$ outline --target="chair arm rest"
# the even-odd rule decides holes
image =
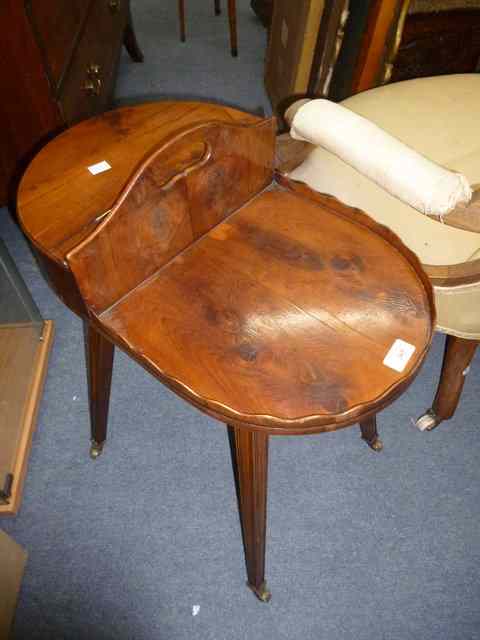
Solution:
[[[473,260],[457,264],[445,265],[431,265],[423,264],[423,267],[434,287],[455,287],[480,282],[480,258]]]

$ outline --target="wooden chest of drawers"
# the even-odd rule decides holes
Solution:
[[[28,162],[41,145],[62,129],[80,120],[104,111],[111,103],[121,44],[124,43],[133,60],[140,62],[143,58],[135,39],[131,21],[129,0],[3,0],[0,4],[0,20],[3,40],[2,55],[0,117],[0,205],[13,198],[18,178]]]

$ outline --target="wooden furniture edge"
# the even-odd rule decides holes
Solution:
[[[471,284],[480,283],[480,259],[476,259],[468,262],[446,265],[432,265],[424,264],[423,266],[425,271],[428,275],[433,285],[439,287],[456,287]]]
[[[401,239],[397,234],[388,227],[377,221],[362,210],[356,207],[352,207],[343,203],[334,196],[329,194],[323,194],[313,190],[305,183],[293,180],[277,172],[274,177],[280,185],[293,193],[322,205],[343,217],[356,222],[381,236],[402,254],[409,262],[422,282],[424,286],[429,302],[434,326],[436,319],[436,314],[432,283],[426,272],[425,267],[420,261],[418,257]],[[355,219],[349,215],[349,211],[355,212]]]
[[[355,94],[374,87],[381,76],[386,63],[386,44],[388,36],[392,31],[392,27],[402,11],[406,13],[411,0],[375,0],[371,10],[355,67],[352,83],[351,93]],[[396,38],[400,37],[396,33]]]
[[[22,432],[17,451],[15,465],[12,471],[14,477],[10,502],[6,505],[0,505],[0,515],[16,515],[20,507],[27,470],[33,435],[35,428],[48,366],[48,362],[54,335],[54,322],[50,320],[45,320],[43,329],[42,338],[39,342],[34,363],[34,370],[27,400],[24,407],[22,423]]]
[[[442,265],[434,265],[422,263],[422,267],[429,277],[432,285],[440,287],[454,287],[480,282],[480,258],[466,262]],[[303,162],[314,147],[313,145],[292,139],[288,140],[289,134],[279,135],[281,148],[276,154],[276,171],[279,176],[298,184],[303,184],[308,187],[305,183],[288,178],[288,172],[292,171]],[[428,217],[439,224],[443,224],[475,233],[470,229],[448,221],[448,215],[442,220],[439,216],[429,215]],[[326,198],[333,198],[340,202],[342,202],[329,194],[320,194]],[[425,215],[419,212],[418,215]]]
[[[276,117],[265,118],[257,117],[256,121],[245,122],[225,121],[214,119],[198,122],[193,125],[186,125],[168,135],[155,145],[149,148],[126,179],[124,186],[107,209],[98,212],[94,219],[86,225],[84,230],[86,234],[83,239],[68,252],[69,253],[80,247],[83,241],[87,241],[113,216],[116,209],[123,201],[128,194],[129,190],[149,162],[166,148],[179,142],[185,137],[201,129],[216,125],[237,128],[254,128],[265,125],[270,122],[273,128],[276,128]],[[29,231],[23,219],[22,205],[19,201],[18,218],[21,229],[33,246],[43,255],[63,268],[68,270],[67,256],[62,261],[55,252],[56,247],[43,247]],[[61,133],[60,136],[70,133],[68,130]],[[256,117],[245,112],[246,117]],[[106,114],[102,114],[94,118],[101,118]],[[127,105],[124,109],[132,108]]]
[[[111,333],[108,329],[98,318],[94,317],[92,321],[97,331],[125,353],[177,395],[184,400],[209,416],[225,424],[231,424],[252,431],[257,431],[272,435],[307,435],[335,431],[372,417],[395,401],[411,384],[420,370],[433,338],[434,331],[432,326],[429,340],[423,350],[418,353],[418,359],[416,364],[409,374],[387,389],[384,393],[368,403],[369,407],[368,411],[364,411],[365,403],[357,405],[337,416],[326,416],[319,414],[314,414],[296,418],[280,418],[267,414],[246,414],[238,412],[224,404],[198,394],[185,384],[157,367],[141,353],[134,351],[126,341]]]
[[[276,118],[260,118],[258,122],[244,124],[233,122],[225,122],[217,120],[204,121],[184,128],[162,141],[156,146],[152,147],[139,163],[130,176],[111,207],[105,212],[96,217],[97,224],[91,232],[83,240],[67,253],[66,258],[67,264],[70,257],[79,251],[102,231],[110,222],[146,168],[155,161],[158,156],[166,151],[169,147],[173,146],[197,131],[211,127],[218,126],[236,129],[252,129],[271,124],[272,128],[275,128]],[[166,180],[160,187],[166,189],[185,176],[194,171],[201,168],[209,158],[212,150],[209,145],[205,143],[205,149],[200,159],[186,166],[180,171]]]
[[[405,246],[399,238],[391,230],[377,222],[361,211],[343,204],[332,196],[322,196],[301,183],[296,183],[281,176],[276,178],[281,190],[290,191],[299,198],[306,198],[353,223],[363,226],[383,237],[387,243],[402,254],[410,264],[417,278],[422,282],[429,306],[431,319],[429,334],[425,347],[418,355],[417,363],[414,368],[372,401],[368,403],[372,407],[362,413],[365,404],[359,404],[336,416],[317,414],[287,418],[283,418],[266,414],[243,414],[224,404],[199,394],[188,386],[150,361],[142,354],[135,351],[121,336],[112,333],[102,321],[102,313],[97,314],[89,311],[91,320],[96,329],[110,341],[118,346],[175,393],[204,412],[223,422],[233,423],[250,429],[291,435],[313,433],[333,430],[351,425],[359,418],[375,414],[389,404],[407,388],[419,370],[433,338],[435,319],[435,309],[431,284],[415,254]],[[67,254],[67,261],[99,234],[112,218],[117,209],[116,205],[106,219],[85,239]],[[117,202],[121,204],[143,169],[138,169],[127,184]],[[149,162],[158,154],[155,150],[141,166],[148,166]],[[237,208],[218,224],[220,224],[238,212]],[[348,212],[352,210],[356,211],[354,219]],[[168,180],[167,184],[179,178],[175,176]],[[195,165],[201,166],[202,160]],[[167,265],[176,257],[168,260]],[[196,242],[206,235],[204,233]]]

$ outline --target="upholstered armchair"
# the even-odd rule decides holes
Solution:
[[[466,375],[480,339],[480,207],[458,208],[442,218],[422,214],[390,194],[331,153],[320,147],[283,139],[280,143],[280,155],[289,160],[279,166],[294,179],[304,182],[318,191],[331,194],[346,203],[364,210],[375,219],[389,227],[418,255],[434,286],[437,315],[437,330],[446,334],[446,345],[439,386],[431,408],[416,421],[421,430],[430,430],[453,415],[458,404]],[[466,74],[417,79],[391,84],[358,94],[344,101],[342,105],[368,119],[428,158],[448,169],[462,173],[473,187],[480,182],[480,131],[478,111],[480,100],[480,75]],[[286,119],[291,122],[298,107],[295,103],[287,112]],[[375,151],[370,148],[365,148],[365,155]]]

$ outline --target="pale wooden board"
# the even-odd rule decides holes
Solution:
[[[11,498],[8,505],[0,505],[0,514],[15,514],[19,508],[30,448],[47,368],[49,354],[53,338],[53,321],[45,321],[43,331],[43,340],[39,340],[38,328],[27,325],[18,325],[0,326],[0,378],[3,382],[0,386],[0,453],[0,462],[1,482],[3,482],[7,472],[12,472],[14,476]]]
[[[1,569],[0,574],[0,639],[7,639],[15,611],[17,599],[27,557],[26,551],[16,543],[4,532],[0,529],[0,565]]]

